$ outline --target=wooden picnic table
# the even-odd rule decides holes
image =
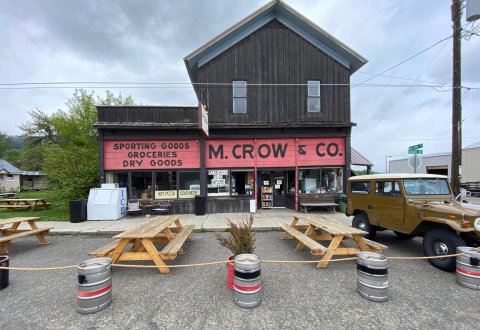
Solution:
[[[366,251],[379,253],[389,247],[367,239],[361,236],[369,233],[356,228],[344,225],[319,215],[295,214],[290,224],[280,224],[280,226],[286,233],[283,234],[283,239],[294,239],[298,241],[295,251],[302,251],[305,247],[309,248],[312,254],[318,256],[322,256],[321,261],[317,264],[317,268],[326,268],[333,256],[340,255],[353,255],[361,251]],[[321,241],[329,242],[327,247],[321,244]],[[299,221],[306,224],[300,226]],[[346,245],[347,240],[350,243]]]
[[[3,235],[0,239],[0,254],[9,254],[7,247],[13,239],[22,237],[32,235],[36,236],[38,240],[40,245],[44,245],[49,243],[44,236],[49,233],[49,231],[54,227],[38,228],[36,225],[36,221],[40,219],[39,217],[17,217],[13,218],[5,219],[0,220],[0,231]],[[29,223],[30,229],[18,229],[22,222]],[[7,225],[11,225],[10,227],[4,227]]]
[[[113,237],[117,240],[90,253],[89,256],[100,257],[108,257],[112,259],[112,263],[117,263],[118,261],[151,260],[158,266],[161,273],[171,273],[164,260],[172,260],[176,258],[178,254],[184,254],[182,247],[185,241],[190,240],[189,237],[194,228],[194,225],[183,226],[180,221],[180,216],[176,215],[170,216],[158,216],[138,226]],[[162,250],[158,251],[155,245],[157,243],[166,243]]]
[[[48,210],[51,204],[47,203],[46,199],[40,198],[0,198],[0,208],[8,209],[13,212],[19,209],[26,209],[31,211],[42,208]]]

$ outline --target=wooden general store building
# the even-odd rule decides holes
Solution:
[[[350,173],[352,123],[350,113],[350,76],[367,62],[364,58],[281,1],[272,1],[235,25],[185,57],[184,61],[199,102],[199,107],[113,106],[99,106],[97,127],[100,134],[100,182],[115,183],[128,188],[128,199],[173,201],[175,213],[194,213],[195,195],[206,196],[206,212],[248,212],[250,200],[255,199],[258,208],[284,207],[296,209],[302,199],[320,195],[334,196],[343,192]],[[208,137],[198,125],[202,110],[208,111]]]

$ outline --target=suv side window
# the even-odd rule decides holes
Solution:
[[[352,194],[370,194],[371,190],[371,186],[369,181],[356,181],[351,183],[351,190]]]
[[[379,181],[381,182],[376,182],[376,195],[379,196],[396,197],[400,197],[400,192],[399,185],[397,181],[392,182],[388,181]],[[392,187],[393,185],[393,189],[392,191]]]

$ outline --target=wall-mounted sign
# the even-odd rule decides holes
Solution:
[[[208,175],[219,176],[228,175],[228,170],[208,170]]]
[[[282,180],[276,180],[276,184],[279,185],[283,184],[282,183]]]
[[[269,181],[263,181],[263,185],[265,186],[269,185]]]
[[[204,133],[207,137],[209,135],[208,118],[208,114],[205,108],[201,102],[198,102],[198,113],[199,127]]]
[[[211,168],[246,167],[262,167],[266,168],[270,167],[305,166],[340,166],[345,165],[345,138],[341,137],[334,138],[302,138],[272,139],[238,139],[216,140],[206,140],[206,165]]]
[[[198,140],[114,140],[112,141],[104,141],[104,170],[111,170],[134,169],[167,169],[190,168],[200,168]]]
[[[177,197],[177,191],[175,190],[168,190],[166,191],[155,191],[155,199],[176,199]]]
[[[200,195],[200,191],[198,190],[179,190],[179,197],[180,199],[185,198],[193,198],[197,195]]]

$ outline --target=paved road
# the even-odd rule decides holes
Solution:
[[[437,270],[424,261],[394,261],[390,267],[390,300],[382,304],[362,299],[356,292],[356,265],[353,261],[331,264],[327,269],[317,270],[313,264],[290,265],[262,264],[262,275],[264,280],[263,301],[258,308],[247,310],[234,305],[232,292],[225,286],[226,266],[174,269],[170,275],[160,275],[156,269],[113,269],[113,304],[106,309],[95,314],[81,315],[76,312],[76,270],[64,270],[52,272],[32,272],[10,271],[10,286],[0,292],[1,302],[0,329],[61,329],[110,328],[133,329],[279,329],[398,328],[407,329],[430,328],[443,329],[476,328],[480,322],[477,303],[479,291],[463,288],[455,283],[455,275]],[[10,247],[12,254],[11,265],[35,267],[76,264],[87,259],[87,252],[110,242],[110,238],[103,236],[50,236],[51,245],[38,247],[34,238],[15,241]],[[192,242],[186,243],[186,254],[170,263],[185,264],[226,259],[228,252],[219,246],[212,233],[195,233]],[[311,254],[294,252],[294,242],[281,240],[278,232],[257,232],[257,254],[264,259],[297,260],[315,259]],[[398,240],[394,235],[382,231],[378,236],[378,241],[391,247],[385,255],[422,255],[421,238],[407,242]]]

